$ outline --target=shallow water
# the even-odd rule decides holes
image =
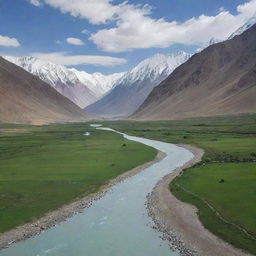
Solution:
[[[101,256],[154,256],[158,255],[165,256],[178,256],[179,252],[172,252],[169,248],[168,241],[163,241],[160,237],[160,233],[151,228],[152,224],[152,220],[148,216],[146,206],[145,208],[146,197],[153,189],[156,183],[164,176],[191,159],[194,156],[189,151],[171,144],[130,136],[123,134],[125,138],[151,146],[168,154],[164,159],[139,173],[114,186],[104,197],[94,202],[91,207],[76,215],[64,222],[28,240],[12,245],[8,248],[0,251],[0,256]]]

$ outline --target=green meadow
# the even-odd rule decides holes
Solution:
[[[111,179],[139,165],[154,159],[156,154],[156,150],[141,144],[123,139],[120,135],[107,131],[101,131],[91,127],[86,123],[70,124],[39,126],[31,126],[0,124],[0,233],[11,229],[17,226],[34,220],[42,216],[46,213],[74,200],[92,193],[99,191],[101,186],[105,184]],[[90,132],[91,136],[84,136],[84,132]]]
[[[156,150],[138,143],[125,140],[119,135],[111,132],[95,130],[86,123],[40,126],[26,126],[1,124],[0,132],[0,233],[44,215],[48,211],[55,209],[73,200],[97,191],[110,179],[136,166],[153,159],[156,154]],[[141,122],[125,121],[102,121],[104,126],[116,129],[131,135],[173,143],[181,143],[195,145],[205,150],[202,162],[185,171],[170,184],[170,190],[181,200],[197,206],[199,218],[207,229],[235,246],[256,254],[256,164],[256,115],[239,115],[204,118],[196,118],[174,121]],[[90,132],[91,136],[84,136],[84,132]]]
[[[205,150],[202,162],[191,168],[185,171],[170,184],[170,189],[175,195],[179,199],[194,205],[199,209],[198,215],[205,227],[218,236],[231,243],[235,246],[246,250],[253,254],[256,254],[256,115],[239,115],[237,116],[229,116],[202,118],[196,118],[174,121],[144,122],[130,122],[124,121],[116,123],[107,122],[106,125],[130,134],[142,137],[173,143],[182,143],[194,145]]]

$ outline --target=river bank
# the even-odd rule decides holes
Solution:
[[[169,190],[169,185],[175,177],[182,173],[183,170],[201,161],[204,152],[203,150],[189,145],[180,144],[178,145],[188,150],[194,154],[194,157],[190,161],[164,177],[159,181],[152,192],[148,197],[147,206],[150,215],[153,219],[156,226],[155,228],[163,233],[163,239],[168,240],[172,246],[177,248],[183,255],[212,256],[247,256],[251,255],[243,251],[235,248],[217,237],[204,228],[199,219],[197,213],[197,208],[191,205],[179,201]]]
[[[65,205],[58,209],[54,211],[50,212],[43,217],[31,223],[26,224],[4,233],[0,235],[0,249],[6,248],[12,244],[23,241],[39,234],[55,226],[71,217],[76,214],[83,211],[88,208],[96,201],[103,197],[113,186],[138,173],[143,170],[160,161],[167,155],[159,150],[154,160],[134,168],[131,170],[126,172],[111,180],[105,185],[101,188],[99,192],[87,196],[72,202],[69,204]]]

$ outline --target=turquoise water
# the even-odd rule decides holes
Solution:
[[[12,245],[8,248],[0,251],[0,256],[155,256],[159,255],[164,256],[178,256],[179,252],[172,252],[169,247],[167,241],[162,241],[158,232],[151,228],[153,223],[148,215],[145,207],[146,197],[153,189],[156,183],[164,176],[191,159],[194,156],[189,151],[171,144],[130,136],[123,134],[125,138],[151,146],[168,154],[163,160],[144,170],[138,174],[116,185],[102,198],[94,202],[91,207],[76,215],[64,222],[28,240]]]

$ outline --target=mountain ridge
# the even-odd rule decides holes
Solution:
[[[36,76],[31,74],[20,67],[0,57],[0,122],[15,123],[36,124],[36,125],[54,122],[84,121],[92,118],[92,116],[88,114],[68,99],[59,93],[49,85]]]
[[[92,74],[90,74],[84,71],[80,71],[73,68],[68,68],[64,66],[56,64],[33,57],[29,56],[20,57],[2,56],[7,60],[21,67],[32,74],[37,76],[44,81],[49,84],[55,89],[63,95],[68,98],[80,107],[83,108],[91,104],[96,101],[104,95],[107,91],[111,89],[115,81],[124,74],[122,73],[116,73],[109,75],[105,75],[96,72]]]
[[[253,26],[241,34],[236,36],[229,40],[212,45],[200,52],[192,56],[187,62],[180,66],[167,78],[158,86],[154,88],[148,97],[135,113],[130,117],[131,119],[146,120],[152,120],[175,119],[191,117],[207,116],[231,114],[252,113],[256,113],[256,101],[255,103],[256,90],[256,25]]]
[[[112,89],[105,96],[95,103],[85,108],[89,112],[108,118],[118,118],[128,116],[134,112],[145,99],[153,88],[168,76],[175,68],[189,59],[191,55],[183,51],[170,54],[156,54],[149,58],[144,60],[132,69],[124,74],[116,83]]]

